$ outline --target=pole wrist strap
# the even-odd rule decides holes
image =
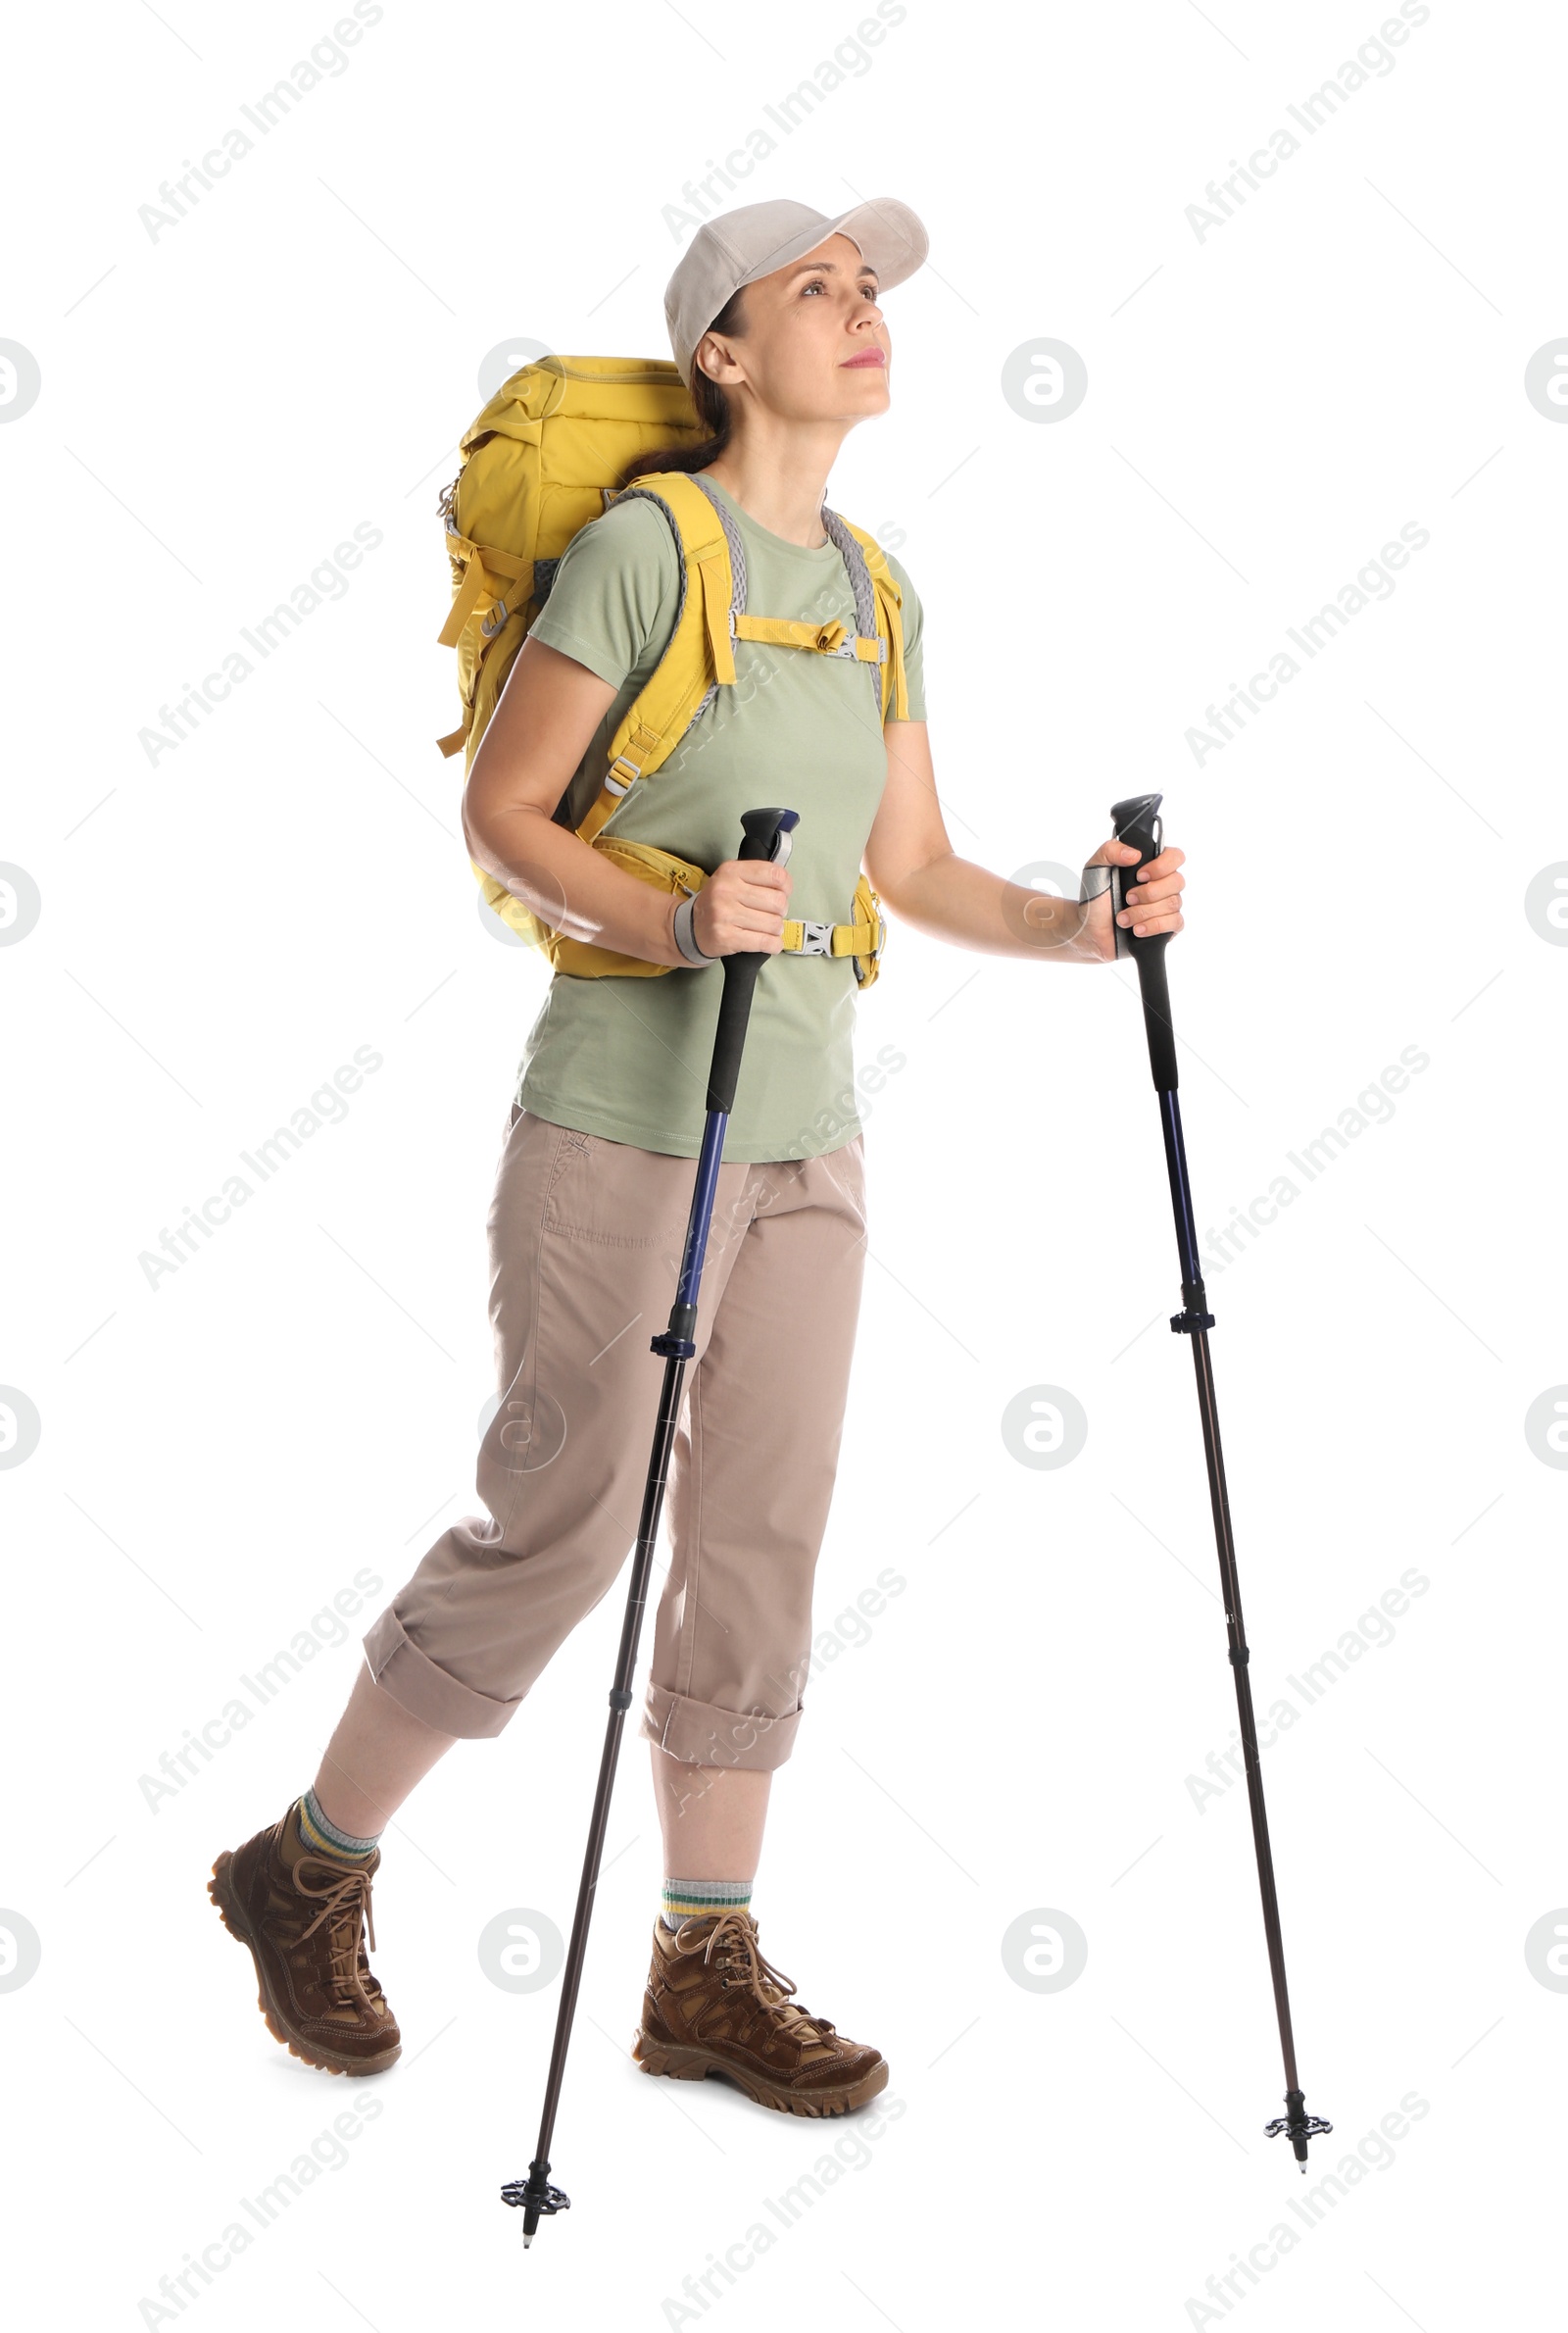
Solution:
[[[1085,904],[1108,890],[1113,892],[1113,915],[1116,904],[1112,881],[1113,873],[1125,871],[1101,863],[1083,867],[1079,903]],[[1128,929],[1113,921],[1116,958],[1128,958],[1132,953]],[[1136,873],[1137,869],[1128,869],[1127,872]]]
[[[675,939],[687,963],[695,967],[702,967],[720,962],[721,958],[708,956],[696,942],[692,924],[695,893],[684,898],[676,910],[673,919],[673,928]]]

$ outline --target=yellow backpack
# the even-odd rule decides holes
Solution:
[[[736,683],[733,641],[745,638],[866,663],[880,720],[907,718],[900,589],[874,537],[824,508],[823,527],[844,556],[856,601],[857,629],[747,615],[745,551],[731,518],[698,472],[653,472],[618,493],[615,483],[629,462],[650,448],[702,440],[706,432],[672,361],[552,356],[521,368],[493,396],[461,440],[461,472],[441,496],[454,597],[439,642],[457,649],[464,720],[437,744],[448,758],[465,749],[468,769],[516,654],[548,595],[560,558],[577,531],[618,499],[640,495],[659,504],[671,525],[681,566],[676,623],[662,660],[613,733],[602,785],[576,832],[629,872],[667,890],[696,893],[708,872],[668,852],[599,832],[633,783],[652,777],[720,688]],[[537,917],[486,870],[471,863],[487,905],[564,973],[580,976],[652,975],[674,969],[563,936]],[[876,892],[861,874],[845,923],[785,921],[783,952],[850,955],[862,987],[876,979],[886,932]]]

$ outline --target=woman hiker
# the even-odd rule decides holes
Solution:
[[[558,1647],[611,1588],[634,1542],[661,1381],[647,1339],[667,1315],[691,1196],[721,981],[710,968],[734,950],[781,955],[786,917],[842,918],[862,869],[895,918],[961,948],[1061,967],[1114,958],[1109,891],[1079,904],[1037,893],[954,854],[941,815],[924,716],[920,601],[899,562],[908,718],[879,723],[860,662],[738,638],[736,686],[709,703],[658,775],[619,804],[615,829],[713,869],[692,900],[633,878],[552,816],[567,791],[580,810],[599,793],[608,742],[670,639],[680,595],[679,555],[663,509],[638,497],[615,503],[572,537],[473,759],[463,806],[470,856],[544,919],[669,971],[654,978],[554,976],[529,1038],[490,1208],[491,1310],[503,1405],[481,1447],[476,1487],[488,1513],[445,1529],[364,1639],[367,1658],[312,1786],[270,1826],[216,1862],[209,1892],[254,1960],[269,2028],[309,2064],[363,2076],[395,2062],[401,2034],[365,1949],[381,1830],[454,1740],[500,1735]],[[846,956],[796,951],[759,979],[727,1138],[669,1486],[670,1566],[659,1606],[644,1712],[666,1872],[634,2057],[648,2072],[721,2073],[759,2103],[808,2116],[854,2110],[887,2083],[882,2054],[807,2011],[762,1954],[750,1906],[773,1774],[794,1749],[808,1660],[813,1573],[833,1487],[862,1276],[867,1222],[851,1046],[858,973]],[[906,205],[878,198],[832,220],[789,200],[747,205],[704,224],[671,276],[665,304],[673,350],[709,438],[639,458],[621,481],[662,470],[694,472],[739,533],[754,611],[859,628],[845,561],[826,523],[825,484],[848,430],[888,409],[891,342],[879,296],[925,262],[926,233]],[[1181,931],[1182,851],[1168,846],[1146,867],[1121,920],[1138,934]],[[776,802],[800,813],[788,866],[735,859],[741,811]],[[1127,865],[1138,853],[1111,838],[1089,864]]]

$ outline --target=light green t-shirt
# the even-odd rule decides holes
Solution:
[[[886,753],[869,668],[856,661],[738,639],[735,685],[722,687],[664,765],[631,788],[601,831],[672,851],[709,870],[740,853],[742,812],[775,805],[799,812],[789,859],[791,917],[837,922],[850,920],[854,889],[886,776]],[[528,1038],[514,1098],[537,1117],[652,1150],[694,1158],[702,1147],[708,1077],[723,979],[718,965],[642,976],[576,977],[557,970]],[[851,957],[780,954],[765,961],[758,978],[724,1153],[731,1160],[767,1161],[822,1155],[860,1131],[854,1087],[853,1034],[858,985]],[[557,814],[577,825],[597,796],[614,729],[661,659],[676,621],[679,562],[667,517],[647,498],[616,503],[570,540],[531,635],[586,667],[618,690]],[[740,532],[748,565],[748,614],[856,625],[853,589],[839,549],[795,545],[759,525],[713,481]],[[924,720],[920,603],[901,564],[888,560],[902,593],[909,720]]]

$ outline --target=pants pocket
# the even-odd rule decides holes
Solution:
[[[576,1129],[563,1127],[542,1217],[542,1229],[602,1247],[648,1251],[662,1247],[679,1260],[693,1188],[694,1161],[673,1155],[654,1152]]]

